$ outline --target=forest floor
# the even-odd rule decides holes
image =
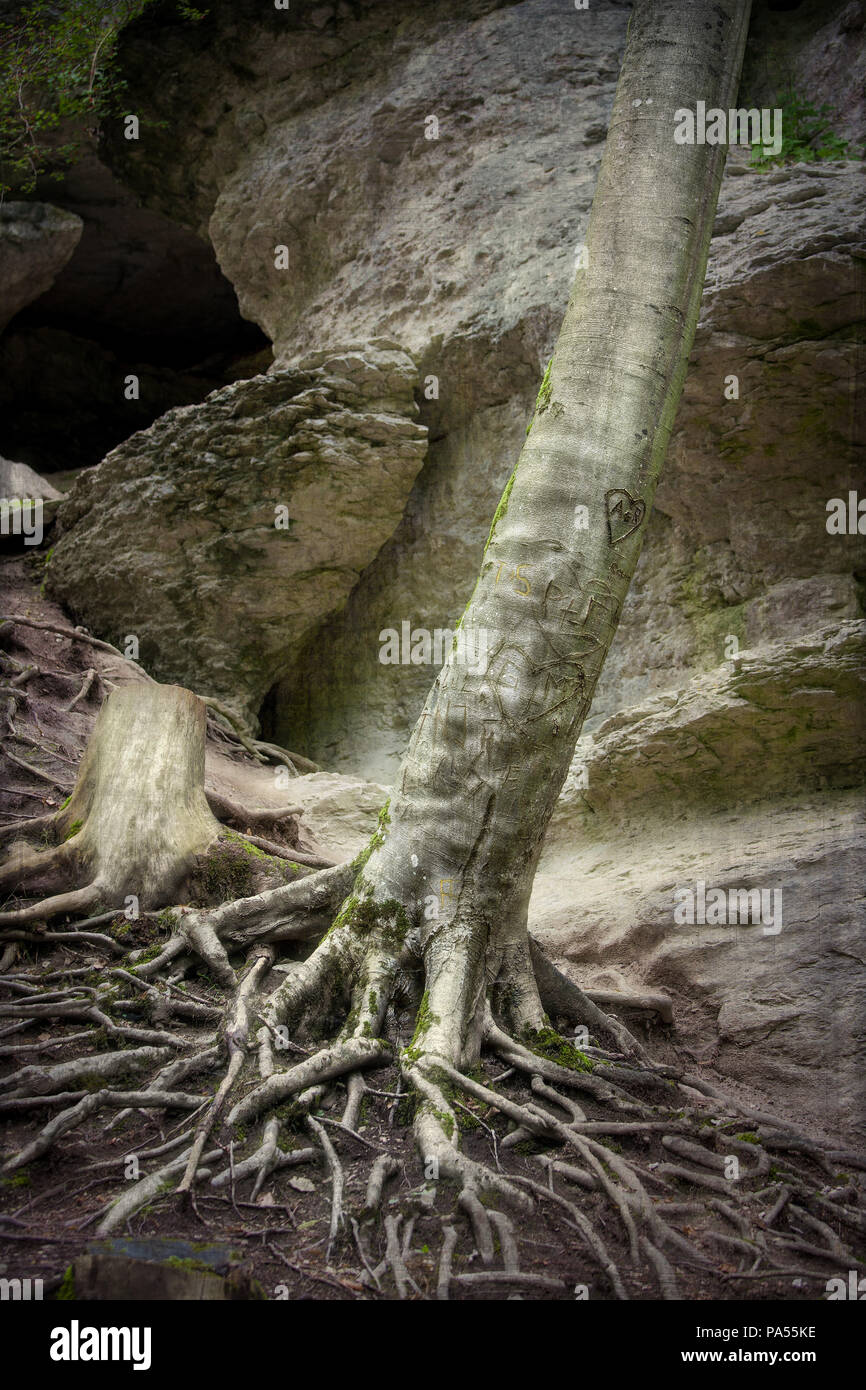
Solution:
[[[109,1238],[99,1239],[94,1229],[123,1183],[138,1174],[130,1159],[167,1145],[187,1127],[190,1117],[159,1109],[132,1109],[121,1119],[97,1111],[39,1158],[0,1182],[0,1276],[44,1279],[47,1296],[56,1295],[72,1261],[88,1252],[160,1261],[168,1268],[226,1273],[233,1296],[275,1299],[388,1299],[398,1297],[383,1222],[364,1213],[371,1164],[381,1154],[396,1160],[393,1179],[385,1186],[380,1215],[392,1214],[390,1243],[398,1243],[407,1278],[401,1292],[409,1299],[436,1298],[443,1230],[456,1230],[449,1294],[452,1299],[611,1299],[613,1287],[570,1225],[567,1206],[573,1203],[600,1233],[632,1299],[657,1299],[659,1284],[647,1259],[633,1260],[624,1228],[605,1193],[550,1167],[569,1155],[536,1137],[506,1144],[509,1121],[469,1094],[460,1109],[461,1150],[486,1165],[536,1184],[534,1209],[516,1228],[520,1271],[537,1282],[504,1278],[498,1236],[496,1268],[484,1263],[453,1186],[427,1178],[411,1132],[411,1100],[401,1095],[396,1065],[365,1072],[366,1090],[355,1130],[340,1126],[346,1087],[336,1082],[315,1113],[337,1149],[345,1180],[344,1207],[348,1218],[329,1253],[332,1181],[322,1156],[274,1171],[251,1201],[252,1181],[197,1182],[193,1201],[162,1191]],[[810,1255],[816,1229],[789,1223],[783,1273],[771,1273],[743,1230],[721,1221],[712,1189],[655,1171],[672,1158],[660,1128],[624,1138],[629,1158],[667,1222],[700,1257],[674,1260],[679,1298],[814,1300],[826,1296],[827,1279],[844,1275],[852,1253],[863,1274],[866,1234],[838,1227],[845,1254]],[[20,663],[38,666],[25,702],[7,713],[0,781],[4,825],[55,809],[69,792],[99,706],[99,681],[68,711],[90,670],[119,685],[131,677],[118,658],[41,628],[7,627],[0,630],[0,648]],[[0,1021],[0,1153],[4,1158],[20,1150],[53,1113],[50,1099],[37,1113],[2,1102],[3,1080],[33,1061],[53,1065],[80,1055],[80,1026],[73,1020],[14,1019],[14,1007]],[[75,970],[84,982],[117,960],[100,944],[39,941],[39,925],[0,978],[0,1005],[15,1005],[17,973],[33,978]],[[244,804],[266,804],[274,779],[230,739],[208,737],[207,787]],[[70,620],[40,592],[41,557],[8,556],[0,562],[0,612],[67,627]],[[863,1210],[866,1173],[798,1151],[790,1162],[798,1181],[816,1194],[845,1188],[849,1210]],[[648,1030],[646,1047],[653,1059],[696,1072],[687,1037],[660,1025]],[[520,1105],[535,1102],[528,1078],[486,1055],[477,1079],[492,1088],[508,1078],[508,1096]],[[128,949],[165,940],[166,929],[152,918],[129,925],[120,915],[106,930]],[[742,1145],[755,1143],[748,1126],[719,1117],[719,1107],[695,1091],[687,1102]],[[189,999],[221,1009],[225,995],[203,966],[185,982]],[[772,1101],[708,1070],[705,1076],[743,1106],[772,1112]],[[642,1103],[670,1117],[676,1099],[658,1077],[652,1086],[630,1088]],[[786,1175],[771,1168],[763,1177],[768,1233],[778,1217],[770,1214]],[[299,1151],[311,1142],[302,1115],[283,1129],[280,1146]],[[300,949],[289,947],[272,970],[264,994],[278,985]],[[408,1046],[414,1020],[409,1014],[390,1017],[390,1030]],[[588,1123],[611,1118],[602,1104],[580,1095]],[[301,815],[294,830],[301,847],[327,853],[305,829]],[[215,1170],[234,1167],[234,1150],[214,1136],[224,1153]],[[601,1138],[613,1155],[624,1152],[616,1137]],[[298,1057],[315,1047],[291,1043]]]

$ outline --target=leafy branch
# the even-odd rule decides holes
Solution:
[[[857,152],[849,141],[837,134],[833,127],[833,121],[837,114],[827,102],[817,108],[789,86],[774,99],[772,106],[782,111],[782,141],[779,153],[766,155],[761,141],[752,145],[751,167],[764,168],[774,164],[864,158],[864,151]]]
[[[157,0],[34,0],[21,13],[0,24],[0,198],[13,189],[32,193],[38,177],[47,171],[55,178],[77,157],[88,136],[95,134],[101,120],[115,110],[125,85],[114,63],[121,32]],[[196,22],[206,15],[184,0],[177,0],[176,10],[183,19]],[[66,139],[62,138],[67,129],[73,133]]]

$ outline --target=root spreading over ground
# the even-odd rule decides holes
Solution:
[[[283,832],[296,808],[258,813],[203,793],[206,704],[187,691],[146,682],[111,691],[96,720],[70,796],[60,809],[0,831],[6,846],[0,881],[8,895],[0,918],[0,1241],[49,1275],[96,1240],[186,1234],[199,1243],[224,1241],[270,1297],[397,1298],[824,1297],[829,1280],[859,1269],[864,1254],[863,1156],[827,1145],[676,1065],[654,1059],[623,1022],[558,971],[527,934],[517,894],[489,897],[483,853],[463,865],[456,911],[431,922],[427,897],[401,873],[411,859],[385,808],[370,844],[354,863],[337,865],[290,847]],[[8,728],[19,739],[28,696],[37,667],[9,662]],[[670,1024],[670,1000],[646,994],[613,1001]],[[21,767],[55,785],[54,776],[22,760]],[[265,833],[230,831],[216,816]]]
[[[485,989],[477,1007],[479,1044],[473,1063],[458,1064],[445,1046],[412,922],[395,903],[364,916],[347,896],[359,864],[323,870],[216,908],[179,907],[130,922],[116,909],[47,929],[32,912],[27,928],[5,927],[0,1022],[0,1114],[5,1132],[3,1237],[36,1241],[53,1191],[64,1195],[59,1245],[92,1236],[192,1229],[200,1239],[229,1234],[272,1290],[361,1298],[562,1297],[822,1297],[828,1280],[858,1268],[864,1252],[863,1157],[820,1144],[790,1124],[728,1098],[705,1079],[653,1061],[633,1036],[533,951],[542,1000],[560,1025],[516,1033],[500,1025],[494,989]],[[101,1144],[115,1146],[114,1156],[88,1163]]]

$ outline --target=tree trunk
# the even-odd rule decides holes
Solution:
[[[41,851],[19,842],[0,871],[0,884],[55,895],[16,911],[0,914],[0,924],[22,923],[70,912],[123,908],[125,897],[135,895],[142,909],[177,901],[199,859],[216,844],[223,830],[209,809],[204,791],[206,709],[200,698],[180,687],[149,684],[115,690],[100,710],[68,803],[41,827],[57,844]]]
[[[674,109],[700,101],[726,109],[735,98],[750,8],[743,0],[704,0],[685,11],[677,0],[636,4],[588,232],[586,269],[579,271],[526,443],[495,517],[474,594],[461,621],[463,629],[487,634],[488,669],[478,674],[453,651],[430,692],[396,781],[385,842],[366,871],[376,899],[394,898],[419,912],[430,1007],[444,1022],[429,1029],[429,1046],[460,1054],[452,1020],[476,1018],[484,986],[501,974],[520,985],[507,1002],[515,1021],[538,1025],[541,1015],[527,962],[526,913],[537,858],[634,573],[684,378],[698,313],[726,148],[674,144]],[[436,915],[424,919],[423,906],[432,894]]]
[[[466,1093],[518,1124],[502,1145],[527,1135],[568,1142],[592,1170],[579,1176],[611,1198],[627,1230],[632,1266],[644,1250],[669,1298],[677,1292],[666,1257],[634,1223],[683,1249],[683,1236],[664,1227],[634,1168],[580,1130],[582,1108],[548,1085],[572,1087],[629,1116],[607,1133],[656,1130],[682,1118],[626,1097],[623,1082],[666,1087],[669,1071],[647,1062],[629,1039],[638,1069],[611,1067],[621,1054],[582,1055],[549,1030],[541,995],[617,1038],[617,1026],[546,962],[527,934],[527,909],[538,856],[635,569],[694,338],[725,147],[676,145],[674,113],[683,106],[729,107],[735,100],[750,0],[636,0],[588,234],[587,263],[578,274],[528,436],[493,522],[477,583],[448,659],[431,689],[373,840],[357,861],[211,910],[180,909],[176,929],[158,954],[135,964],[137,985],[199,957],[233,997],[220,1027],[227,1072],[187,1152],[127,1191],[100,1230],[121,1221],[183,1168],[182,1190],[192,1191],[212,1127],[234,1094],[227,1126],[244,1125],[291,1096],[308,1112],[334,1078],[393,1061],[390,1007],[415,990],[416,1032],[397,1060],[416,1102],[416,1139],[428,1174],[456,1179],[484,1261],[493,1259],[492,1231],[476,1192],[482,1185],[524,1206],[526,1177],[512,1181],[459,1152],[456,1093]],[[151,686],[111,697],[96,726],[70,805],[55,820],[62,834],[82,825],[56,856],[28,855],[51,873],[72,852],[92,891],[135,892],[146,902],[183,889],[194,861],[209,852],[219,832],[203,796],[204,709],[188,691]],[[145,1090],[84,1094],[6,1164],[7,1171],[30,1161],[102,1105],[169,1105],[201,1111],[203,1098],[171,1090],[201,1059],[189,1049]],[[485,1042],[572,1119],[570,1127],[534,1101],[517,1103],[469,1075]],[[257,1151],[212,1180],[256,1175],[256,1185],[294,1156],[278,1153],[279,1114],[269,1116]],[[317,935],[343,902],[318,946],[264,999],[272,945]],[[327,1032],[342,1018],[338,1038],[294,1065],[278,1066],[275,1049],[297,1047],[292,1030]],[[332,1238],[341,1222],[342,1168],[320,1122],[306,1118],[332,1173]],[[580,1210],[565,1205],[619,1297],[627,1297],[618,1272]],[[241,1084],[253,1018],[264,1023],[257,1036],[258,1085]],[[354,1076],[342,1124],[352,1130],[361,1090]],[[689,1093],[717,1094],[698,1078],[679,1079]],[[161,1042],[164,1034],[125,1029],[132,1041]],[[756,1151],[751,1177],[763,1179],[770,1159]],[[487,664],[466,662],[467,648],[487,650]],[[160,1008],[189,1011],[190,1003],[160,998]],[[39,1084],[61,1085],[60,1075],[39,1069]],[[229,955],[248,962],[241,980]],[[719,1131],[723,1145],[749,1145]]]
[[[635,569],[686,371],[697,319],[726,148],[674,143],[675,110],[684,106],[730,107],[736,94],[751,6],[747,0],[698,0],[685,10],[678,0],[639,0],[634,9],[588,233],[586,267],[578,272],[555,351],[542,384],[530,432],[494,518],[476,587],[460,625],[464,634],[485,634],[488,659],[483,672],[464,660],[458,638],[425,703],[368,860],[333,928],[301,973],[288,979],[270,1000],[270,1022],[302,1018],[314,998],[341,992],[352,1003],[347,1029],[354,1039],[380,1033],[397,960],[418,960],[426,987],[414,1041],[403,1060],[417,1085],[426,1065],[468,1068],[497,1021],[518,1036],[546,1027],[530,956],[526,912],[539,853]],[[440,1092],[429,1086],[418,1120],[423,1152],[445,1152],[449,1135]]]

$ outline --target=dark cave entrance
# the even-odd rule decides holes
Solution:
[[[111,449],[173,407],[197,403],[222,385],[266,371],[272,360],[269,338],[241,315],[234,289],[222,273],[209,243],[163,215],[144,208],[93,155],[72,170],[61,185],[42,180],[36,197],[80,215],[85,225],[78,246],[50,289],[14,317],[0,339],[0,453],[51,476],[97,463]]]

